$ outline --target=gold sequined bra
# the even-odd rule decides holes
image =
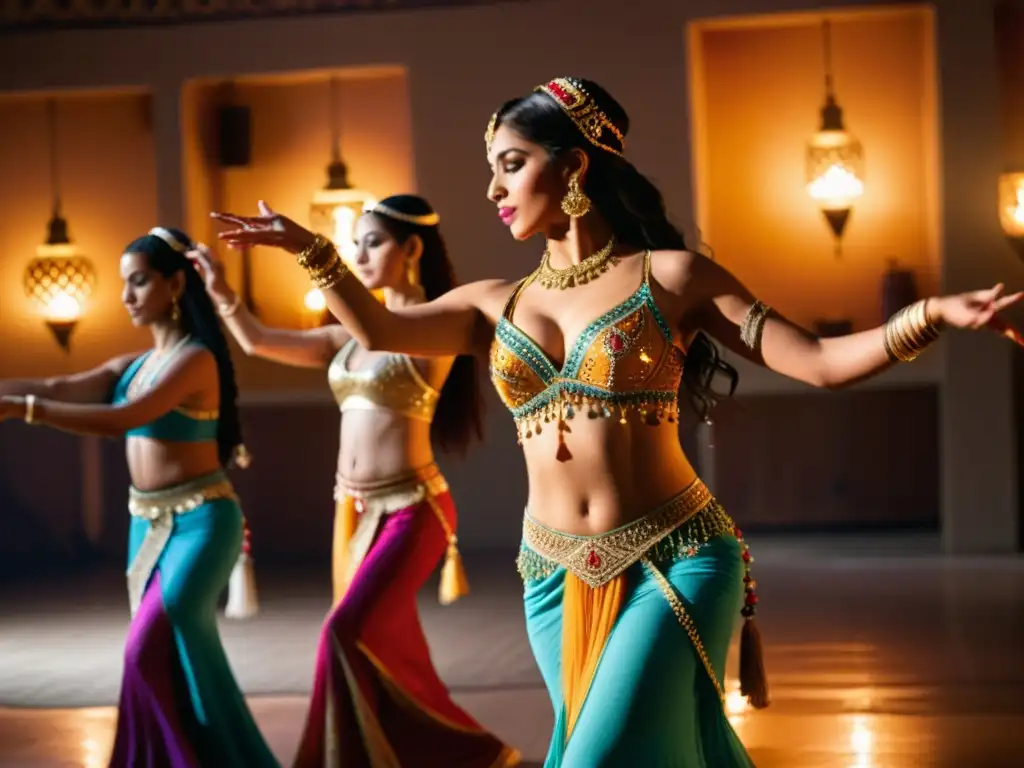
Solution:
[[[360,410],[388,410],[407,417],[428,422],[432,420],[440,394],[425,381],[409,357],[405,355],[389,354],[382,357],[366,370],[352,371],[348,369],[348,361],[357,345],[356,339],[350,339],[340,350],[328,369],[328,382],[341,411]]]
[[[591,323],[570,346],[560,370],[535,341],[513,323],[512,316],[520,294],[536,277],[536,272],[517,285],[497,323],[490,354],[490,376],[500,398],[514,416],[521,440],[541,432],[544,424],[555,420],[560,430],[566,430],[565,421],[585,409],[589,418],[617,418],[624,424],[628,413],[637,412],[646,423],[656,425],[663,420],[674,421],[678,414],[678,393],[685,355],[673,344],[672,333],[655,304],[650,287],[650,252],[646,252],[643,283],[632,296]]]

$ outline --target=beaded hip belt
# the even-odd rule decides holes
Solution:
[[[187,513],[210,501],[224,499],[238,500],[232,485],[223,472],[219,471],[169,488],[153,491],[141,491],[133,487],[129,489],[128,509],[131,515],[150,522],[145,536],[126,574],[132,617],[137,612],[149,580],[172,534],[174,516]]]
[[[450,543],[455,544],[455,534],[440,508],[432,502],[433,498],[448,491],[448,484],[435,463],[396,478],[370,484],[355,483],[339,478],[335,490],[335,500],[342,501],[347,497],[353,499],[355,509],[359,516],[359,521],[349,543],[350,561],[350,575],[357,568],[369,550],[381,522],[385,516],[427,501],[445,532],[446,537]]]
[[[523,528],[523,543],[516,563],[524,582],[544,578],[560,567],[566,568],[591,587],[596,588],[610,581],[647,555],[655,561],[682,554],[695,554],[698,547],[715,536],[733,532],[733,522],[713,497],[704,483],[697,479],[679,494],[644,517],[607,533],[591,536],[567,534],[547,527],[535,521],[527,514]]]

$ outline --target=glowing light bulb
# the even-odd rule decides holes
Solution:
[[[304,298],[304,305],[307,310],[314,313],[323,312],[326,308],[326,299],[322,292],[318,289],[314,288],[307,292]]]
[[[79,320],[82,314],[82,308],[80,302],[68,293],[61,291],[56,294],[47,302],[45,313],[46,319],[55,322],[73,322]]]
[[[863,182],[850,170],[838,164],[832,163],[825,171],[810,182],[807,186],[807,191],[811,198],[817,201],[824,209],[838,209],[851,207],[853,201],[863,195],[864,189]]]

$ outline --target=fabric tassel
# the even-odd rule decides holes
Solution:
[[[229,579],[227,603],[225,609],[225,617],[231,619],[242,620],[254,617],[259,613],[259,604],[254,569],[254,562],[251,556],[251,533],[246,520],[243,529],[243,541],[242,548]]]
[[[740,640],[740,664],[739,677],[741,694],[747,698],[751,706],[757,709],[763,709],[769,705],[769,695],[766,671],[764,663],[761,637],[755,621],[752,617],[744,619]]]
[[[443,605],[449,605],[469,593],[469,585],[460,553],[458,549],[456,536],[452,535],[449,540],[446,556],[441,573],[439,591],[439,602]]]

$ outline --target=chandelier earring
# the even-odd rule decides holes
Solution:
[[[590,199],[582,190],[579,182],[579,178],[581,171],[577,170],[570,176],[566,193],[561,202],[561,209],[568,216],[572,218],[580,218],[586,215],[590,211],[592,203]]]

